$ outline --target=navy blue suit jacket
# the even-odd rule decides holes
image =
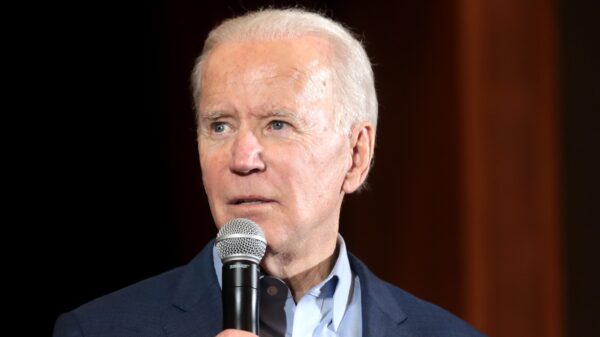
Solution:
[[[179,337],[199,337],[214,336],[222,330],[222,314],[221,291],[214,271],[211,241],[189,264],[148,279],[97,299],[59,317],[54,327],[54,337],[131,337],[135,336],[144,337],[164,336]],[[371,273],[363,263],[353,256],[349,256],[352,270],[360,277],[362,307],[363,337],[390,336],[435,337],[440,336],[483,336],[457,317],[434,305],[419,299],[392,285],[381,280]]]

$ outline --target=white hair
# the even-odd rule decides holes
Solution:
[[[295,9],[269,9],[253,12],[225,21],[211,31],[206,39],[202,53],[197,59],[192,75],[192,86],[194,103],[197,116],[201,93],[201,85],[203,70],[203,65],[215,47],[226,42],[265,41],[280,39],[302,37],[308,35],[321,37],[330,42],[333,48],[332,68],[337,84],[334,94],[339,102],[336,106],[336,124],[339,130],[343,130],[350,134],[352,126],[360,122],[371,122],[375,130],[377,125],[378,105],[375,89],[373,73],[369,59],[360,41],[356,39],[350,31],[340,24],[320,14],[293,8]]]

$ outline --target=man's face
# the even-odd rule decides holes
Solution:
[[[271,252],[291,251],[296,247],[305,246],[307,242],[317,243],[337,235],[339,215],[344,193],[342,189],[346,173],[351,165],[352,154],[349,137],[335,128],[332,73],[327,60],[329,49],[324,40],[314,37],[299,38],[264,42],[226,43],[215,48],[205,64],[200,107],[199,152],[205,190],[216,225],[220,228],[231,219],[241,217],[256,221],[264,229]]]

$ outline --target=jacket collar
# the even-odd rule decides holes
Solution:
[[[178,309],[178,313],[167,319],[164,329],[168,336],[183,336],[187,337],[217,335],[222,329],[222,313],[221,290],[214,271],[212,249],[215,240],[211,240],[197,256],[184,268],[183,273],[172,300],[173,306]]]
[[[390,285],[378,278],[357,258],[350,254],[349,257],[352,270],[358,275],[361,286],[362,316],[363,336],[386,336],[397,335],[398,331],[398,326],[408,318],[389,289]]]

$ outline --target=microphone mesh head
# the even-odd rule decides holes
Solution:
[[[263,232],[259,225],[252,221],[244,218],[236,218],[226,223],[219,231],[217,235],[215,244],[217,252],[222,262],[238,259],[250,259],[259,264],[266,250],[266,240]]]

